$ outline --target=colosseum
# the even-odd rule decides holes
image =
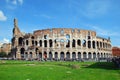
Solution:
[[[34,60],[34,59],[41,60],[83,60],[96,60],[100,58],[108,58],[112,57],[111,43],[110,38],[106,39],[106,38],[99,37],[97,36],[95,31],[78,29],[66,28],[55,28],[49,29],[37,30],[32,33],[22,33],[19,28],[17,23],[17,19],[14,19],[13,37],[11,41],[12,41],[12,50],[13,58],[17,59]]]

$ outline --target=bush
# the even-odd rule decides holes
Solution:
[[[7,54],[4,52],[0,52],[0,57],[7,57]]]

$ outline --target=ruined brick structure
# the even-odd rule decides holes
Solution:
[[[14,27],[13,32],[12,45],[12,49],[13,57],[19,59],[34,59],[45,60],[43,59],[52,60],[73,60],[90,59],[107,58],[111,57],[112,55],[111,47],[111,43],[110,39],[106,39],[101,37],[96,36],[96,32],[95,31],[87,30],[76,29],[66,28],[56,28],[40,30],[37,30],[32,33],[30,33],[22,34],[18,27],[16,18],[15,20],[14,18]]]
[[[113,56],[119,56],[120,58],[120,48],[118,47],[114,47],[113,46],[112,51]]]

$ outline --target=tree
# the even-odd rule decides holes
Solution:
[[[0,52],[0,57],[7,57],[7,56],[6,52]]]

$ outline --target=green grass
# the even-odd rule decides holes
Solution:
[[[4,61],[6,62],[0,61],[0,80],[120,80],[120,70],[115,67],[113,63],[99,62],[46,62],[30,61]],[[76,65],[80,68],[73,68],[72,65]]]

